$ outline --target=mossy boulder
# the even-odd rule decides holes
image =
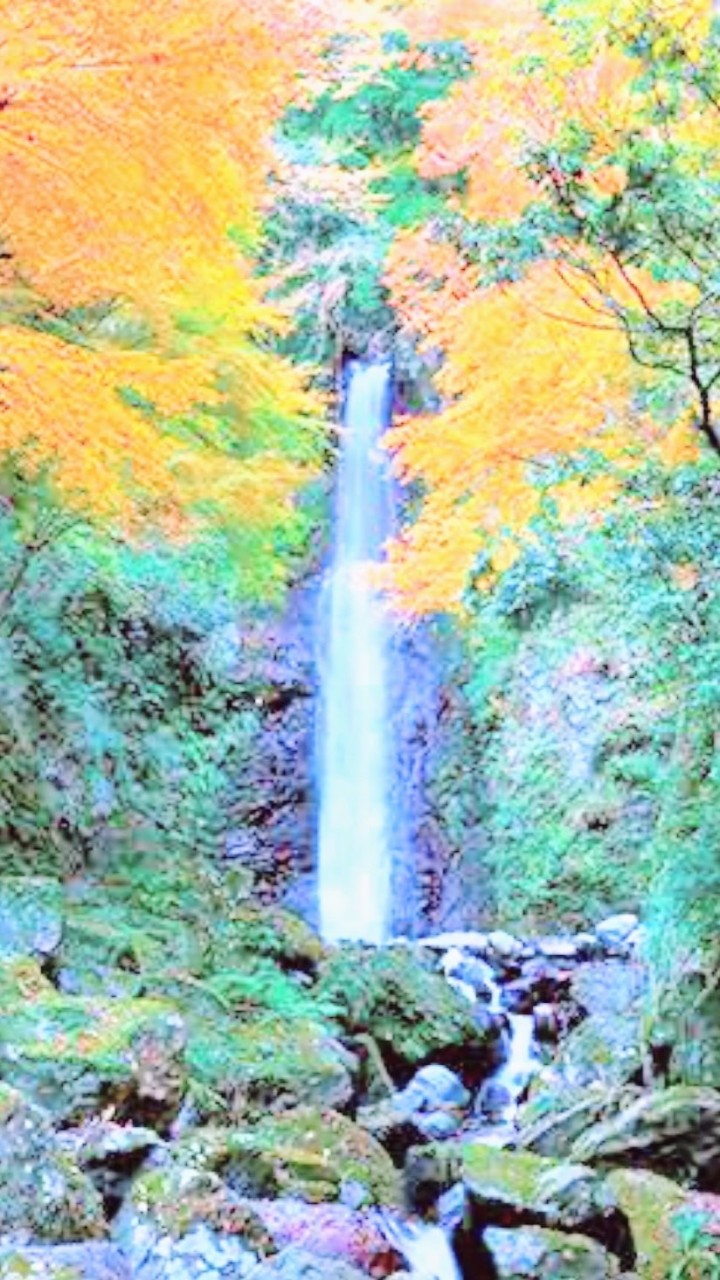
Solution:
[[[292,1196],[314,1203],[331,1202],[351,1193],[356,1206],[396,1204],[400,1202],[400,1182],[398,1173],[384,1149],[373,1138],[347,1117],[328,1109],[302,1107],[284,1114],[268,1117],[252,1127],[239,1129],[205,1129],[188,1136],[175,1150],[175,1158],[191,1167],[218,1174],[234,1189],[250,1197]]]
[[[713,1089],[687,1086],[674,1086],[668,1089],[643,1094],[613,1117],[589,1128],[575,1143],[572,1149],[572,1159],[603,1166],[640,1166],[659,1174],[678,1178],[702,1189],[713,1190],[720,1179],[720,1093]]]
[[[409,947],[369,949],[356,944],[335,948],[321,967],[317,991],[320,998],[328,999],[339,1010],[337,1015],[347,1032],[372,1035],[389,1067],[405,1082],[416,1068],[431,1060],[464,1067],[471,1072],[480,1070],[487,1062],[491,1044],[498,1038],[495,1032],[473,1020],[470,1004],[430,967],[431,961]]]
[[[572,980],[572,998],[589,1015],[565,1040],[555,1062],[560,1072],[575,1085],[586,1086],[595,1082],[607,1087],[620,1087],[637,1073],[642,1064],[641,1034],[647,987],[647,972],[641,964],[619,961],[608,961],[580,966]],[[532,1092],[535,1096],[542,1086],[538,1084]]]
[[[60,945],[63,929],[63,892],[60,883],[52,878],[32,876],[15,877],[1,876],[0,881],[0,956],[30,956],[41,959],[54,955]]]
[[[610,1223],[617,1214],[617,1200],[606,1182],[592,1169],[578,1164],[560,1163],[527,1153],[511,1152],[477,1143],[466,1143],[461,1149],[463,1179],[471,1204],[477,1209],[479,1217],[487,1221],[514,1220],[519,1224],[530,1213],[539,1225],[571,1231],[584,1229],[590,1224]]]
[[[637,1254],[635,1268],[641,1280],[666,1280],[681,1263],[681,1242],[674,1224],[675,1217],[682,1209],[687,1199],[682,1189],[667,1179],[646,1170],[613,1170],[607,1180],[629,1222]]]
[[[179,1239],[201,1225],[221,1234],[226,1233],[241,1235],[260,1253],[273,1249],[272,1237],[252,1209],[244,1203],[243,1197],[231,1187],[225,1179],[206,1165],[183,1163],[179,1151],[177,1161],[143,1172],[136,1178],[131,1193],[114,1226],[114,1236],[128,1254],[132,1254],[139,1236],[153,1234],[158,1238]]]
[[[0,1076],[67,1125],[112,1105],[118,1118],[132,1117],[157,1127],[165,1126],[177,1113],[187,1081],[184,1060],[185,1030],[181,1018],[170,1003],[149,999],[108,999],[66,996],[58,992],[44,977],[35,961],[17,959],[0,962],[0,1001],[4,1009],[0,1025]]]
[[[234,1112],[251,1117],[264,1114],[268,1108],[289,1109],[301,1103],[314,1104],[340,1109],[348,1105],[354,1093],[348,1056],[324,1025],[304,1020],[284,1020],[277,1017],[267,1016],[192,1026],[187,1055],[192,1079],[200,1091],[208,1090],[226,1100]]]
[[[521,1110],[519,1132],[515,1144],[517,1148],[548,1157],[566,1159],[575,1141],[594,1123],[615,1113],[622,1106],[623,1095],[619,1092],[610,1092],[596,1084],[583,1089],[551,1088],[546,1081],[544,1090],[537,1093]]]
[[[31,1239],[43,1241],[69,1241],[102,1237],[106,1230],[102,1202],[91,1181],[80,1169],[72,1157],[61,1149],[47,1114],[27,1101],[7,1084],[0,1084],[0,1234],[20,1231],[29,1233]]]
[[[85,1243],[39,1247],[0,1247],[0,1280],[131,1280],[129,1268],[121,1253],[109,1244]]]
[[[581,1236],[564,1234],[531,1227],[509,1230],[493,1228],[486,1232],[485,1239],[493,1255],[499,1280],[611,1280],[619,1275],[620,1271],[617,1261],[598,1244]]]

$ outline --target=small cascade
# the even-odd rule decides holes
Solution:
[[[389,693],[390,627],[386,610],[367,570],[379,562],[392,525],[391,493],[385,457],[378,442],[389,424],[391,369],[389,361],[366,363],[357,359],[350,366],[344,414],[336,499],[333,559],[322,602],[319,656],[322,688],[322,713],[318,753],[319,775],[319,898],[321,935],[330,942],[349,938],[379,944],[385,939],[390,918],[391,855],[390,782],[394,766]]]

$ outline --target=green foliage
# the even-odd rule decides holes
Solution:
[[[67,520],[53,504],[50,491],[16,488],[0,515],[3,615],[0,625],[0,675],[4,699],[0,715],[0,866],[74,871],[90,859],[97,866],[123,855],[156,853],[165,861],[185,848],[212,848],[219,834],[225,779],[251,748],[257,722],[253,693],[233,677],[234,624],[241,615],[235,565],[220,539],[176,549],[132,547]]]

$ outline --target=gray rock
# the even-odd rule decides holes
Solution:
[[[596,934],[589,932],[583,932],[576,934],[573,940],[580,960],[592,960],[600,958],[603,953],[603,946]]]
[[[610,951],[623,950],[627,947],[628,940],[639,925],[639,917],[632,913],[623,913],[609,917],[598,924],[595,930],[596,935],[605,948]]]
[[[533,1227],[525,1227],[512,1230],[491,1228],[485,1232],[485,1241],[492,1253],[500,1280],[608,1280],[619,1275],[619,1267],[616,1260],[598,1244],[578,1235],[566,1235]]]
[[[572,962],[578,960],[578,950],[575,942],[566,938],[558,937],[549,937],[538,940],[537,945],[538,952],[548,959]]]
[[[495,930],[488,935],[487,943],[489,952],[494,956],[502,960],[518,960],[524,951],[524,944],[508,932],[501,930]]]
[[[426,1113],[421,1113],[414,1116],[414,1121],[422,1134],[428,1141],[442,1141],[454,1137],[460,1130],[462,1121],[460,1116],[447,1111],[435,1111]]]
[[[261,1263],[249,1273],[249,1280],[368,1280],[362,1271],[339,1259],[314,1255],[302,1248],[292,1247],[284,1250],[273,1258]]]
[[[439,952],[446,952],[453,948],[475,955],[483,956],[487,950],[488,938],[486,934],[476,931],[451,931],[418,940],[418,945]]]
[[[470,1102],[470,1095],[459,1076],[441,1064],[429,1064],[418,1071],[406,1088],[395,1095],[396,1104],[412,1113],[433,1110],[439,1107],[466,1108]]]

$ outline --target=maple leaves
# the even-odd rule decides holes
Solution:
[[[171,529],[214,501],[227,515],[272,523],[286,507],[313,454],[312,404],[291,368],[264,353],[256,340],[278,323],[253,276],[249,252],[259,227],[257,210],[271,161],[268,132],[295,91],[296,59],[309,60],[323,29],[319,6],[252,0],[127,0],[109,6],[98,0],[5,0],[0,55],[0,233],[4,252],[0,316],[5,325],[0,383],[0,449],[13,451],[29,473],[52,464],[63,499],[95,515],[127,521],[153,513]],[[275,433],[252,433],[274,414]]]
[[[471,573],[498,572],[512,562],[561,460],[591,452],[606,459],[606,476],[558,487],[556,509],[570,519],[610,503],[620,474],[651,448],[670,464],[693,454],[692,424],[720,452],[716,399],[720,380],[720,242],[713,210],[719,197],[720,65],[708,4],[629,0],[590,6],[572,0],[520,3],[509,13],[490,0],[462,14],[447,0],[447,30],[462,31],[473,52],[474,76],[428,107],[416,164],[424,177],[464,174],[445,216],[407,233],[392,247],[386,279],[401,319],[426,347],[444,353],[444,366],[436,381],[445,406],[438,417],[406,421],[387,438],[401,475],[421,486],[420,515],[389,550],[395,597],[411,613],[457,608]],[[432,11],[442,23],[444,6],[439,0]]]

